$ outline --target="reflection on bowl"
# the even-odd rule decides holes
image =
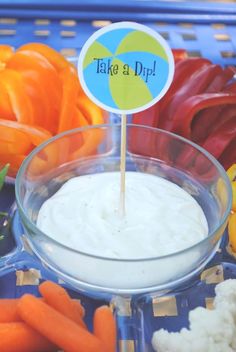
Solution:
[[[198,243],[184,250],[166,256],[158,256],[158,248],[155,257],[140,259],[117,259],[93,255],[75,250],[59,243],[37,228],[36,223],[39,210],[44,201],[50,197],[69,179],[73,177],[88,174],[118,171],[120,162],[120,125],[103,125],[73,130],[60,135],[39,146],[29,155],[22,165],[16,180],[16,197],[21,219],[30,245],[38,257],[61,276],[65,280],[78,287],[87,290],[120,293],[138,293],[170,289],[179,284],[203,268],[212,257],[218,247],[220,239],[226,226],[231,206],[231,191],[230,184],[224,170],[214,158],[199,147],[180,137],[164,131],[148,127],[132,125],[127,125],[127,170],[147,173],[159,176],[177,184],[191,194],[203,209],[208,223],[209,235]],[[99,146],[95,149],[81,148],[81,139],[86,141],[95,138],[99,138]]]

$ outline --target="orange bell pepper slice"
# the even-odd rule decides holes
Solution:
[[[0,63],[5,63],[13,56],[14,52],[14,51],[13,47],[12,47],[8,45],[1,44],[0,47]]]
[[[7,154],[3,153],[5,154],[0,154],[0,168],[4,166],[7,163],[11,164],[10,165],[8,172],[8,175],[12,177],[15,177],[22,163],[26,156],[27,155],[11,154]]]
[[[48,139],[52,137],[52,134],[48,131],[40,127],[33,126],[25,124],[22,124],[15,121],[12,121],[0,119],[0,127],[4,133],[3,132],[0,136],[0,140],[4,140],[13,142],[17,144],[21,143],[15,137],[15,133],[23,133],[34,146],[37,146]],[[10,138],[8,137],[7,132],[8,130]],[[4,132],[4,128],[5,128],[5,132]],[[13,136],[12,138],[10,137]]]
[[[94,125],[103,124],[104,122],[104,116],[102,110],[94,103],[84,94],[83,97],[81,94],[78,98],[77,101],[77,108],[81,111],[84,116],[88,121],[90,125]]]
[[[75,69],[70,65],[61,70],[60,75],[63,87],[63,92],[61,105],[61,109],[60,113],[57,133],[63,132],[72,128],[72,124],[73,118],[76,114],[76,104],[79,91],[80,88],[78,78],[75,73]]]
[[[84,116],[81,111],[77,108],[76,107],[75,114],[73,117],[72,122],[71,129],[87,126],[89,125],[89,122],[88,121]]]
[[[236,213],[232,213],[229,218],[228,229],[229,241],[232,248],[233,252],[236,252]]]
[[[70,148],[70,153],[72,153],[80,148],[81,148],[84,143],[83,132],[82,132],[75,134],[73,138],[73,135],[71,135],[69,140]],[[88,122],[83,115],[81,111],[76,108],[71,127],[71,129],[74,129],[84,127],[89,125]]]
[[[227,174],[231,182],[236,181],[236,163],[232,165],[231,166],[227,171]]]
[[[54,143],[50,143],[41,151],[34,155],[29,166],[28,171],[29,177],[34,178],[41,178],[44,174],[53,172],[53,170],[60,166],[64,163],[69,160],[70,151],[69,150],[69,141],[64,137],[61,141],[56,144]]]
[[[33,124],[34,120],[33,112],[33,108],[30,99],[26,93],[24,83],[22,77],[20,73],[10,69],[6,69],[0,72],[0,80],[4,86],[8,94],[12,109],[13,112],[17,121],[24,123]]]
[[[41,43],[29,43],[20,47],[17,51],[28,50],[36,52],[40,54],[46,58],[55,68],[55,69],[59,71],[65,68],[69,65],[69,62],[59,53],[57,51],[46,45]]]
[[[95,153],[98,146],[101,142],[105,135],[105,130],[97,129],[92,130],[86,130],[81,132],[83,136],[84,144],[75,151],[72,155],[73,160],[79,157],[93,155],[91,154]],[[83,117],[86,119],[89,125],[99,125],[104,123],[104,116],[102,110],[96,105],[85,95],[79,95],[77,102],[77,110],[81,112]]]
[[[22,131],[13,130],[13,129],[0,126],[0,154],[25,154],[29,153],[32,148],[32,145],[27,135],[26,134],[21,132]]]
[[[78,146],[80,147],[72,153],[71,154],[71,159],[69,160],[75,160],[82,157],[85,157],[96,154],[97,149],[100,143],[101,143],[105,136],[105,130],[103,130],[98,126],[94,126],[94,129],[86,129],[83,131],[81,131],[81,137],[83,138],[83,142],[82,146]]]
[[[15,121],[5,120],[0,119],[0,153],[1,157],[0,160],[0,164],[3,164],[9,161],[11,174],[13,176],[17,173],[18,168],[26,155],[35,147],[52,136],[49,132],[44,130],[41,128],[37,128],[33,126],[19,123]]]
[[[12,108],[9,96],[6,88],[2,82],[0,80],[0,118],[12,120],[15,120],[15,116],[13,111]]]
[[[21,71],[22,76],[25,86],[26,92],[30,99],[33,107],[34,113],[34,125],[39,126],[47,130],[49,124],[51,124],[51,116],[52,116],[50,96],[44,88],[40,83],[41,78],[36,79],[36,75],[35,71],[27,70],[29,71]]]
[[[28,50],[17,52],[8,62],[6,66],[21,72],[24,78],[29,81],[29,76],[31,76],[31,80],[38,83],[41,87],[40,94],[40,98],[42,95],[43,99],[42,99],[44,106],[49,106],[49,113],[45,117],[44,115],[35,119],[35,123],[40,125],[53,133],[55,133],[57,129],[57,122],[60,106],[62,95],[62,86],[61,81],[57,72],[53,66],[39,53]],[[25,85],[29,88],[27,93],[31,94],[30,93],[31,86]],[[36,106],[34,103],[34,105],[37,110],[38,103]],[[35,92],[31,96],[35,96]],[[34,114],[38,117],[37,113]]]
[[[231,182],[232,189],[233,193],[232,208],[233,211],[236,212],[236,163],[235,163],[227,170],[227,174]]]
[[[235,213],[236,211],[236,181],[232,182],[231,183],[233,194],[232,205],[232,209]]]

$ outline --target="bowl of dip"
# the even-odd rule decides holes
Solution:
[[[220,241],[226,227],[231,207],[232,197],[230,183],[222,166],[207,152],[200,147],[181,137],[168,132],[150,127],[128,124],[127,129],[125,212],[125,216],[120,213],[120,142],[121,125],[117,124],[88,127],[69,131],[52,138],[35,149],[23,162],[16,179],[16,199],[21,220],[28,241],[33,251],[43,263],[56,272],[59,277],[80,289],[90,292],[132,294],[168,290],[180,285],[204,268],[219,247]]]

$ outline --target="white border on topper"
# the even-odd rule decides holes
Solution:
[[[108,25],[100,29],[93,33],[85,43],[80,53],[77,68],[81,84],[83,89],[89,98],[96,104],[105,110],[113,113],[120,114],[131,114],[143,111],[150,107],[160,100],[165,94],[169,88],[173,79],[174,73],[174,67],[175,67],[173,54],[169,46],[162,36],[153,30],[146,26],[133,22],[124,21],[126,22],[119,22]],[[169,72],[168,77],[164,86],[159,95],[152,100],[148,103],[140,107],[134,109],[124,110],[113,108],[101,102],[90,92],[84,79],[83,70],[83,64],[84,58],[89,48],[93,42],[103,34],[115,29],[119,29],[120,28],[130,28],[142,31],[148,34],[156,39],[162,46],[164,48],[168,58],[169,68]]]

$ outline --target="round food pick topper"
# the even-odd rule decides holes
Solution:
[[[151,106],[163,97],[172,82],[174,71],[174,59],[171,50],[165,40],[157,33],[146,26],[130,22],[118,22],[105,27],[95,32],[87,41],[83,47],[79,58],[78,67],[79,75],[83,89],[90,99],[105,110],[120,114],[128,114],[142,111]]]

